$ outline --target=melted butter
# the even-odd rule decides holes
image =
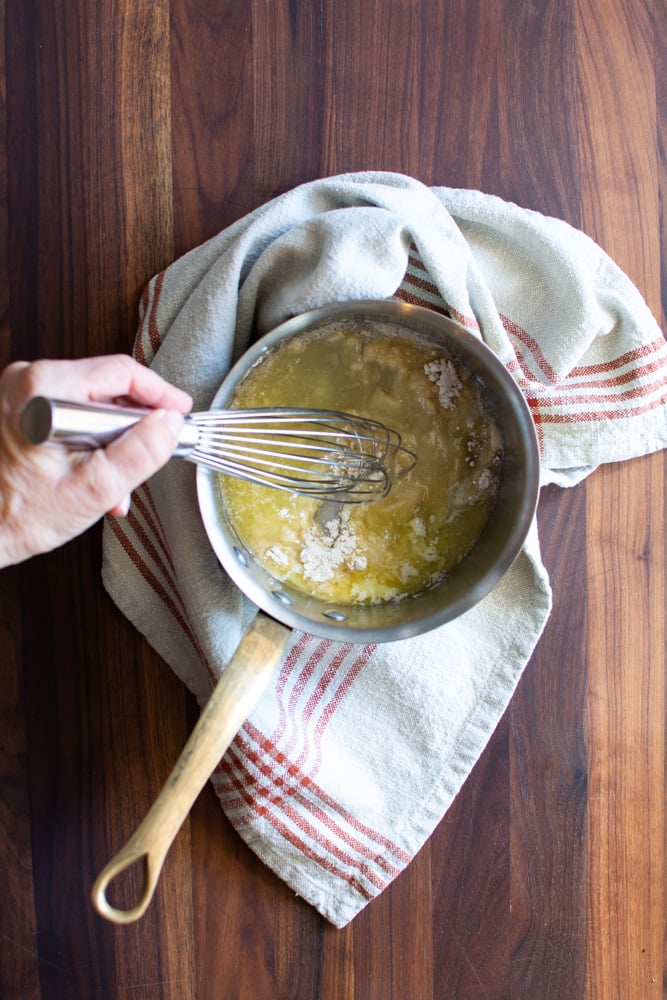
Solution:
[[[458,360],[429,339],[421,339],[389,324],[348,322],[328,326],[284,342],[249,371],[237,388],[232,407],[301,406],[342,410],[376,419],[400,432],[405,446],[418,454],[416,468],[394,483],[387,498],[345,506],[327,522],[321,502],[220,475],[221,496],[239,538],[275,577],[323,600],[342,603],[373,603],[400,599],[434,585],[468,553],[483,530],[494,502],[500,470],[501,437],[478,382]]]

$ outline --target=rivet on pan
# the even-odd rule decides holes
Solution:
[[[335,621],[342,622],[347,620],[347,615],[340,611],[331,610],[329,611],[323,612],[323,616]]]
[[[289,606],[293,604],[292,600],[288,594],[282,591],[272,591],[272,596],[284,605]]]
[[[233,551],[238,560],[244,567],[248,567],[248,559],[246,553],[238,548],[234,547]]]

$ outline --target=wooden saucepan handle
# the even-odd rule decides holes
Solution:
[[[290,630],[260,612],[237,648],[230,662],[222,674],[165,785],[147,815],[128,842],[106,866],[95,881],[92,891],[93,904],[101,915],[117,924],[127,924],[141,917],[151,901],[166,854],[194,802],[228,747],[264,691],[283,653]],[[144,882],[138,902],[131,908],[124,910],[112,906],[106,896],[107,887],[117,875],[142,860],[144,864]]]

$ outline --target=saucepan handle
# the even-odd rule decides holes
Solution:
[[[264,691],[281,657],[290,633],[289,629],[260,612],[237,648],[230,662],[223,672],[164,787],[146,816],[129,841],[105,867],[95,881],[92,891],[93,904],[100,914],[111,921],[120,924],[130,923],[142,916],[152,899],[166,854],[194,802],[228,747]],[[139,899],[133,907],[123,910],[111,905],[106,894],[110,883],[118,875],[140,861],[144,868],[144,880]]]

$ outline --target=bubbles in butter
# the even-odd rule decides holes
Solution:
[[[417,464],[407,475],[395,482],[386,498],[334,508],[330,517],[319,501],[225,476],[219,476],[220,495],[237,536],[274,577],[323,600],[341,603],[374,603],[405,598],[433,586],[469,552],[484,528],[495,501],[502,464],[501,434],[484,396],[483,387],[461,362],[435,342],[388,323],[349,321],[332,323],[281,342],[244,376],[230,404],[234,407],[299,406],[341,410],[376,419],[401,433],[404,445],[417,454]]]

